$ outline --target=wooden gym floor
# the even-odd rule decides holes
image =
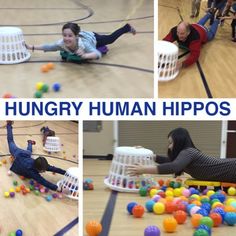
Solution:
[[[162,225],[163,219],[169,216],[168,214],[159,215],[155,215],[152,213],[148,213],[145,211],[143,218],[135,218],[127,213],[126,207],[128,203],[133,201],[137,202],[143,206],[145,206],[145,202],[150,198],[146,197],[142,197],[134,193],[119,193],[116,195],[103,184],[104,179],[109,173],[111,161],[98,160],[94,159],[90,160],[85,158],[83,161],[83,168],[84,178],[92,178],[94,185],[94,190],[89,190],[83,191],[83,208],[84,216],[83,220],[84,230],[84,236],[86,235],[85,224],[91,220],[95,220],[99,222],[104,222],[103,227],[103,231],[99,236],[143,236],[145,228],[150,225],[155,225],[161,229],[161,236],[165,236],[169,235],[176,236],[188,236],[193,235],[194,230],[191,225],[189,216],[185,224],[177,226],[177,231],[172,234],[164,232]],[[219,227],[212,229],[212,235],[216,236],[227,235],[235,235],[235,226],[233,227],[222,225]],[[173,177],[169,175],[163,176],[159,175],[155,179],[169,179]],[[186,179],[188,176],[183,176],[182,180]]]
[[[4,159],[7,160],[7,164],[3,164],[0,167],[1,173],[0,184],[1,188],[0,203],[0,229],[1,235],[7,235],[11,232],[21,228],[25,236],[51,236],[61,231],[66,233],[62,235],[74,236],[78,236],[78,201],[72,200],[68,198],[58,199],[54,199],[50,202],[48,202],[44,199],[43,195],[37,196],[33,193],[29,193],[25,196],[21,193],[16,193],[15,198],[4,198],[4,192],[9,190],[13,185],[14,180],[18,181],[19,185],[24,183],[28,188],[29,184],[29,180],[21,180],[19,176],[13,173],[11,177],[6,174],[10,168],[9,153],[6,134],[5,121],[0,121],[0,141],[1,145],[0,154],[0,162]],[[54,122],[36,121],[16,121],[13,125],[13,131],[15,142],[20,148],[27,148],[27,140],[31,139],[36,141],[36,145],[33,146],[33,153],[36,157],[41,154],[45,156],[50,164],[66,170],[70,167],[78,167],[78,124],[70,121],[58,121]],[[56,136],[60,138],[61,144],[63,144],[61,153],[49,154],[43,150],[42,141],[42,135],[39,129],[44,126],[47,126],[56,132]],[[42,174],[46,179],[56,184],[62,177],[62,176],[58,174],[54,175],[50,172]]]
[[[225,22],[223,27],[219,26],[218,31],[214,40],[206,44],[202,48],[198,64],[196,63],[188,68],[182,70],[178,76],[174,80],[167,82],[158,82],[158,94],[160,98],[211,98],[209,97],[218,98],[231,98],[236,97],[235,75],[236,73],[235,65],[236,57],[236,44],[231,41],[231,31],[230,20]],[[191,1],[187,0],[159,0],[158,5],[158,23],[159,39],[161,39],[166,35],[167,35],[170,29],[175,26],[181,21],[181,16],[185,21],[192,22],[197,22],[205,13],[206,5],[206,1],[203,0],[201,6],[200,17],[192,19],[189,17],[191,13]]]
[[[31,98],[34,96],[36,83],[42,81],[52,87],[53,83],[58,82],[61,84],[61,92],[56,92],[50,91],[42,96],[48,98],[62,97],[67,98],[152,98],[154,93],[153,66],[153,13],[154,5],[153,0],[118,0],[101,0],[97,1],[89,0],[85,1],[75,0],[62,0],[38,1],[24,0],[19,2],[11,0],[8,1],[0,0],[0,27],[7,26],[15,26],[19,27],[23,30],[25,42],[34,45],[53,42],[61,38],[61,29],[64,23],[71,21],[78,23],[83,30],[106,34],[110,33],[128,22],[136,28],[137,32],[135,36],[128,34],[124,35],[113,44],[108,46],[110,50],[102,59],[93,61],[87,64],[62,63],[58,52],[50,52],[46,53],[39,51],[31,52],[31,59],[27,62],[15,65],[1,65],[0,75],[1,79],[0,96],[9,93],[18,98]],[[55,63],[55,70],[43,74],[40,70],[41,66],[47,62],[51,62]]]

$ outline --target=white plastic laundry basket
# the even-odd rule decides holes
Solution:
[[[23,37],[23,33],[21,29],[16,27],[0,27],[0,64],[12,64],[24,62],[30,58],[30,54],[28,50],[26,49],[25,42]]]
[[[65,190],[65,188],[70,190],[70,193],[66,196],[72,199],[77,200],[79,199],[79,168],[75,167],[70,167],[66,172],[63,179],[57,183],[58,186],[64,188]]]
[[[44,150],[48,152],[60,152],[61,150],[60,138],[58,137],[52,137],[51,136],[47,137],[44,147]]]
[[[140,187],[143,187],[154,183],[153,178],[149,175],[138,176],[132,177],[128,175],[126,169],[128,165],[132,165],[138,163],[142,165],[149,166],[154,166],[154,158],[153,153],[151,150],[140,147],[129,147],[123,146],[125,147],[117,147],[115,151],[111,166],[110,168],[109,175],[104,181],[105,185],[114,190],[122,192],[138,192]]]
[[[175,44],[165,41],[158,41],[157,43],[158,63],[158,80],[161,81],[167,81],[175,79],[179,72],[177,69],[178,53],[178,48]]]

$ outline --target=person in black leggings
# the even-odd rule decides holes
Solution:
[[[206,155],[196,148],[187,130],[183,128],[177,128],[168,133],[168,156],[166,157],[161,156],[157,155],[155,161],[159,164],[152,166],[144,166],[137,163],[136,165],[129,165],[127,168],[127,173],[131,176],[139,175],[144,174],[174,174],[177,176],[184,172],[188,173],[192,177],[199,180],[213,181],[226,182],[236,183],[236,158],[223,159]]]
[[[65,24],[62,28],[62,36],[63,38],[55,42],[47,44],[37,45],[32,45],[26,44],[27,49],[33,50],[42,50],[46,52],[49,51],[57,51],[59,50],[63,52],[72,53],[84,59],[98,59],[102,57],[102,52],[98,48],[103,47],[116,41],[121,35],[128,33],[136,34],[136,30],[129,24],[126,24],[112,33],[107,35],[103,35],[90,31],[81,31],[80,27],[74,23],[70,22]]]

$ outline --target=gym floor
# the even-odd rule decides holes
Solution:
[[[0,165],[1,175],[0,184],[1,188],[0,205],[0,235],[9,235],[10,232],[14,232],[18,229],[23,230],[23,235],[38,236],[66,235],[71,236],[78,236],[78,201],[64,196],[62,199],[53,199],[49,203],[45,198],[46,195],[42,193],[38,196],[31,192],[25,195],[16,192],[14,198],[5,198],[3,193],[11,188],[15,188],[12,181],[17,181],[19,186],[22,184],[29,188],[29,180],[23,180],[13,172],[11,176],[7,175],[11,165],[5,127],[6,122],[0,120],[0,131],[1,129],[0,140],[1,146],[0,155],[1,167]],[[78,123],[67,121],[14,121],[13,128],[14,139],[17,146],[23,149],[27,147],[27,140],[35,140],[37,145],[33,145],[33,156],[36,157],[40,155],[45,156],[49,164],[66,170],[71,167],[78,167]],[[56,136],[60,138],[62,152],[48,154],[50,153],[43,151],[42,136],[40,130],[44,125],[55,131]],[[42,176],[53,183],[56,183],[64,177],[59,174],[53,174],[50,172],[42,173]],[[53,190],[48,193],[52,194]],[[5,160],[8,163],[4,164]]]
[[[45,53],[41,51],[30,52],[31,56],[30,60],[20,64],[2,65],[0,75],[3,81],[0,90],[0,96],[2,97],[9,94],[18,98],[33,98],[36,91],[36,84],[41,81],[49,86],[49,92],[42,95],[46,98],[131,98],[152,98],[154,91],[153,87],[154,83],[153,60],[153,19],[154,5],[153,0],[131,0],[127,2],[126,0],[101,0],[97,1],[89,0],[85,1],[73,0],[66,0],[36,1],[26,0],[18,2],[0,0],[0,27],[11,26],[18,27],[22,29],[26,43],[35,45],[53,42],[61,39],[61,28],[67,22],[72,21],[79,24],[82,30],[89,31],[94,31],[101,34],[108,34],[127,23],[129,23],[136,28],[137,32],[135,36],[129,33],[124,35],[111,45],[109,45],[109,52],[101,59],[82,64],[63,62],[61,60],[59,52],[51,52]],[[45,73],[41,73],[41,66],[52,61],[55,65],[55,69]],[[52,88],[54,83],[58,83],[62,86],[59,92],[54,92]]]

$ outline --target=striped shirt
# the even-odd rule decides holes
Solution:
[[[83,50],[86,52],[84,53],[89,53],[93,52],[96,53],[98,59],[102,57],[101,51],[97,50],[96,45],[97,43],[96,38],[94,33],[89,31],[82,31],[79,33],[78,44],[78,48]],[[65,46],[63,39],[61,39],[57,41],[49,44],[46,44],[42,45],[42,47],[45,52],[52,51],[59,51],[59,50],[68,52],[75,53],[69,49],[69,48]]]
[[[195,148],[189,148],[182,150],[174,161],[170,162],[171,161],[167,158],[159,156],[156,157],[156,162],[161,164],[157,166],[159,174],[170,174],[184,172],[188,173],[192,177],[199,180],[215,181],[236,183],[236,158],[223,159],[210,156],[207,155]]]

